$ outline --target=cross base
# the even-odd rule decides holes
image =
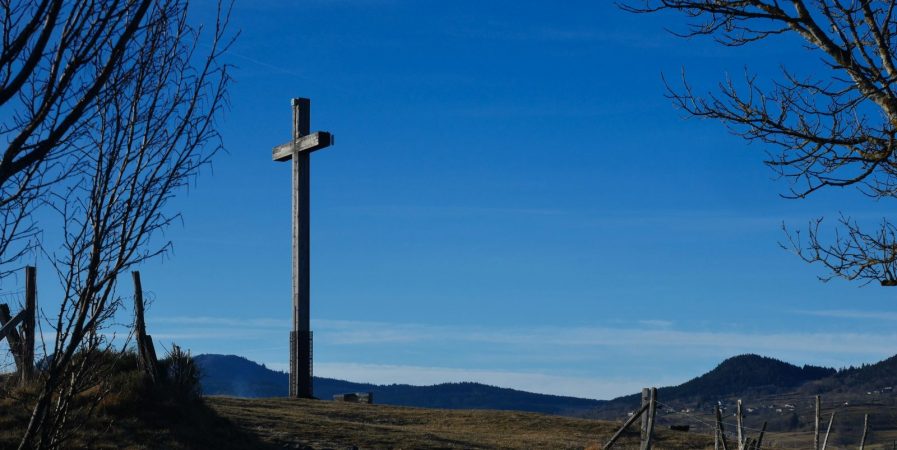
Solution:
[[[292,398],[313,398],[313,381],[312,376],[313,370],[312,365],[313,331],[292,331],[290,334],[290,362],[289,395]],[[307,342],[307,345],[297,345],[302,342]]]

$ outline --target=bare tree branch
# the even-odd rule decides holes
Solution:
[[[111,0],[105,3],[89,0],[43,1],[14,5],[0,1],[0,37],[4,45],[0,55],[0,107],[9,110],[11,119],[0,125],[7,147],[0,150],[0,268],[19,260],[35,243],[41,227],[31,219],[37,207],[57,214],[62,226],[60,248],[42,247],[65,290],[56,315],[48,324],[55,334],[40,382],[42,386],[19,448],[63,448],[77,425],[70,420],[75,409],[90,411],[105,391],[97,388],[103,357],[114,345],[103,333],[123,305],[116,285],[118,276],[144,261],[164,253],[171,245],[160,233],[180,214],[167,208],[171,199],[191,182],[222,146],[214,121],[227,104],[228,66],[220,60],[232,41],[225,37],[230,10],[219,7],[217,23],[206,39],[187,20],[187,0]],[[90,394],[95,403],[81,401]]]
[[[864,194],[877,199],[897,197],[897,93],[894,86],[897,81],[895,1],[847,0],[643,0],[620,5],[627,11],[638,13],[669,11],[682,13],[687,21],[686,30],[675,34],[687,38],[707,36],[726,46],[746,45],[784,34],[803,42],[809,53],[820,57],[828,71],[800,77],[783,67],[779,79],[761,80],[747,72],[742,80],[725,79],[714,92],[698,95],[684,77],[679,87],[667,83],[667,96],[688,115],[721,121],[735,134],[749,141],[758,141],[776,150],[768,153],[767,165],[790,184],[787,198],[804,198],[823,188],[853,186]],[[885,220],[877,231],[869,234],[847,216],[839,221],[840,231],[828,245],[820,241],[819,220],[811,224],[806,241],[795,233],[787,235],[791,248],[807,261],[821,263],[834,275],[852,280],[877,281],[887,285],[897,284],[897,273],[893,270],[895,239],[892,226]]]

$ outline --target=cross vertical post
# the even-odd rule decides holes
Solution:
[[[290,398],[313,398],[313,374],[312,359],[313,337],[310,324],[310,154],[314,151],[331,146],[333,137],[327,132],[310,133],[310,100],[306,98],[295,98],[291,100],[292,112],[292,138],[290,142],[274,147],[272,157],[275,161],[291,160],[292,170],[292,316],[293,329],[290,334],[290,361],[289,394]]]
[[[293,216],[292,233],[293,260],[292,265],[293,329],[291,356],[291,375],[290,398],[309,398],[313,396],[311,355],[312,339],[310,327],[310,220],[309,216],[310,206],[310,174],[309,153],[294,151],[292,162],[292,184],[293,188],[292,207]],[[294,141],[310,133],[310,99],[294,98],[291,102],[293,111],[293,125],[292,136]]]

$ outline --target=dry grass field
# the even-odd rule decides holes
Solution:
[[[225,397],[207,397],[200,401],[182,403],[158,392],[129,388],[106,399],[98,415],[80,424],[64,448],[131,449],[300,449],[304,450],[395,449],[600,449],[621,424],[616,422],[507,411],[481,410],[448,410],[360,404],[315,400],[295,400],[284,398],[256,399]],[[0,449],[15,448],[29,412],[14,395],[0,400]],[[677,432],[662,428],[656,431],[655,449],[713,449],[712,436],[693,432]],[[764,441],[764,449],[812,449],[812,433],[796,433],[770,433]],[[897,440],[897,432],[878,430],[873,433],[874,439],[867,449],[892,449],[892,440]],[[852,431],[844,436],[833,435],[828,450],[857,448]],[[618,443],[617,449],[638,449],[638,428],[635,424]]]
[[[484,410],[446,410],[358,404],[327,401],[278,399],[248,399],[224,397],[209,397],[205,402],[217,413],[243,431],[253,433],[259,441],[277,448],[347,449],[355,447],[362,449],[568,449],[600,448],[620,425],[610,422],[516,412]],[[662,430],[658,433],[656,449],[697,449],[712,448],[712,439],[706,436]],[[637,426],[633,426],[633,431],[624,437],[617,448],[637,448],[638,440]]]
[[[123,371],[109,375],[108,390],[99,403],[92,403],[90,393],[74,398],[63,448],[122,449],[209,449],[217,450],[276,449],[472,449],[598,449],[618,429],[619,424],[606,421],[507,411],[483,410],[448,410],[281,398],[257,399],[226,397],[187,398],[170,383],[151,383],[141,372]],[[0,449],[16,448],[30,417],[30,408],[37,394],[37,385],[20,387],[13,379],[0,382]],[[709,436],[658,429],[655,449],[704,449],[713,446]],[[639,439],[636,425],[620,440],[618,448],[636,448]]]
[[[224,397],[208,397],[205,403],[221,417],[225,418],[243,433],[251,434],[260,444],[278,448],[323,449],[508,449],[600,449],[621,424],[614,422],[571,418],[523,412],[483,410],[446,410],[358,404],[326,401],[275,399],[251,399]],[[659,429],[654,449],[713,449],[712,436]],[[813,449],[813,432],[793,433],[769,433],[764,440],[764,449]],[[897,440],[897,430],[878,430],[871,433],[866,450],[891,450]],[[843,437],[833,431],[827,450],[858,449],[858,437],[851,433]],[[637,449],[639,436],[634,424],[615,449]],[[730,440],[730,448],[734,448],[734,441]]]

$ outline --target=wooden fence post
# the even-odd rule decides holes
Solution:
[[[720,450],[720,422],[716,421],[714,425],[714,450]],[[720,414],[718,405],[715,405],[714,410],[716,416],[719,417]]]
[[[152,382],[156,381],[159,375],[157,358],[151,336],[146,333],[144,314],[144,303],[142,293],[142,286],[139,271],[132,271],[135,292],[134,296],[135,320],[135,337],[138,354],[138,367],[146,373],[150,378]]]
[[[864,427],[861,441],[860,445],[859,450],[864,450],[868,432],[868,423],[869,415],[865,413],[864,422]]]
[[[649,441],[652,441],[653,432],[656,425],[656,417],[657,405],[658,391],[656,387],[651,387],[651,400],[649,408],[651,413],[649,424]],[[650,444],[649,447],[650,450]]]
[[[649,413],[641,415],[640,436],[640,447],[644,445],[645,441],[647,440],[648,418]],[[643,388],[641,394],[641,405],[646,408],[649,406],[650,400],[650,388]]]
[[[820,444],[819,440],[820,420],[821,399],[820,395],[815,395],[815,405],[814,438],[814,450],[819,450],[819,446]]]
[[[647,410],[647,420],[646,439],[642,441],[641,450],[651,450],[652,444],[653,432],[656,420],[655,419],[656,412],[657,388],[651,388],[649,394],[649,402]]]
[[[24,318],[22,324],[22,330],[21,355],[22,353],[21,382],[23,385],[29,382],[33,378],[36,323],[36,308],[37,298],[36,267],[32,266],[25,266],[25,297]]]
[[[718,404],[715,409],[716,422],[717,426],[716,427],[718,431],[723,450],[729,450],[727,442],[725,435],[725,431],[722,423],[721,410]]]
[[[738,441],[737,450],[745,450],[745,437],[743,429],[743,411],[742,400],[738,398],[736,409],[737,436]]]

